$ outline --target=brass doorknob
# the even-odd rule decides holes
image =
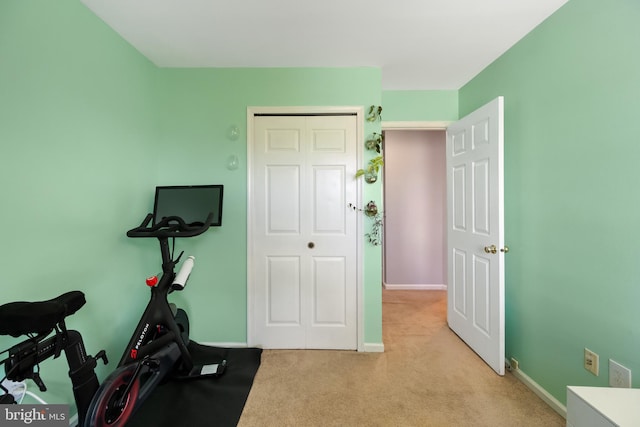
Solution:
[[[492,246],[485,246],[484,248],[484,252],[490,254],[488,253],[495,254],[497,253],[497,249],[495,245],[490,245]]]
[[[485,246],[484,248],[484,252],[490,254],[496,254],[497,252],[498,251],[496,246],[495,245],[491,245],[489,246]],[[505,254],[509,252],[509,247],[505,245],[503,249],[502,247],[500,250],[500,252],[505,253]]]
[[[314,248],[315,244],[313,242],[309,242],[307,246],[311,249]]]

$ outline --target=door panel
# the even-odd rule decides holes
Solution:
[[[489,203],[489,185],[490,185],[488,160],[484,159],[473,163],[473,183],[474,187],[472,191],[473,209],[473,228],[475,234],[480,235],[490,236],[490,215],[491,213]]]
[[[448,322],[450,327],[500,375],[504,375],[504,253],[499,250],[504,247],[503,168],[503,99],[500,97],[450,126],[447,131],[447,183],[448,231],[447,236],[449,257],[448,264],[449,289],[448,302]]]
[[[345,273],[346,269],[344,257],[314,257],[313,262],[314,270],[313,274],[314,290],[314,304],[313,315],[314,325],[335,325],[344,326],[347,322],[346,313],[347,295],[348,289],[345,280]]]
[[[266,280],[269,291],[267,295],[268,317],[268,323],[271,325],[290,325],[297,326],[301,325],[300,316],[301,309],[300,300],[300,257],[268,257],[267,276]]]
[[[474,315],[474,325],[480,333],[484,332],[490,338],[491,332],[489,320],[491,308],[490,293],[490,270],[491,272],[490,261],[486,258],[474,254],[474,300],[474,305],[473,309]]]
[[[466,268],[467,264],[466,259],[466,253],[458,249],[453,249],[452,266],[452,274],[449,276],[451,280],[448,287],[449,291],[448,298],[453,304],[452,308],[460,317],[467,318],[466,277]]]
[[[345,234],[346,230],[346,212],[344,208],[347,204],[343,185],[346,181],[346,177],[345,168],[341,166],[317,166],[313,168],[313,232],[316,234],[331,233],[336,234]]]
[[[285,233],[300,234],[300,174],[299,167],[295,165],[285,165],[283,166],[268,166],[266,169],[266,191],[265,198],[268,202],[266,220],[268,224],[267,231],[268,234],[281,234]]]
[[[466,201],[465,197],[466,193],[466,165],[460,165],[458,166],[454,166],[452,172],[452,183],[450,189],[452,193],[452,205],[451,209],[452,221],[452,226],[454,230],[461,231],[466,231],[466,221],[467,217],[466,208]]]

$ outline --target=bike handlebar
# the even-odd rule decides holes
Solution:
[[[153,237],[157,238],[192,237],[199,235],[206,231],[212,223],[214,214],[211,212],[203,224],[191,225],[185,223],[183,219],[177,216],[166,217],[156,224],[152,226],[148,226],[154,215],[148,214],[139,226],[129,230],[126,234],[128,237],[137,238]]]

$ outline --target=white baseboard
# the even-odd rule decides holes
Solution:
[[[566,419],[567,415],[567,410],[565,405],[564,405],[549,393],[542,387],[536,382],[519,369],[512,371],[512,373],[516,378],[522,382],[540,398],[546,403],[560,415]]]
[[[365,352],[384,352],[384,344],[382,343],[364,343],[363,346],[362,351]]]
[[[393,284],[383,283],[385,289],[392,290],[447,290],[447,286],[444,284]]]
[[[200,342],[199,344],[206,346],[228,348],[248,348],[248,344],[241,342]],[[366,352],[384,352],[384,343],[364,343],[361,351]]]
[[[248,344],[245,342],[199,342],[199,344],[206,346],[216,347],[227,348],[248,348]]]

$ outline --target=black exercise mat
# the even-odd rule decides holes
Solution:
[[[224,427],[237,425],[260,363],[262,350],[255,348],[226,348],[210,347],[191,342],[189,348],[196,364],[216,363],[223,359],[227,360],[226,372],[218,378],[212,377],[192,380],[170,381],[158,387],[126,426],[131,427],[175,427],[179,426],[200,427]]]

